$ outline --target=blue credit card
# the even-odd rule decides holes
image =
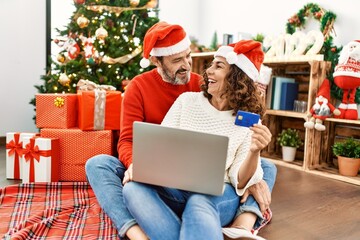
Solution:
[[[250,127],[259,122],[260,116],[259,114],[251,113],[252,112],[247,112],[239,110],[237,113],[235,120],[235,125],[247,127]]]

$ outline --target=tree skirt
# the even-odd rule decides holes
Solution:
[[[55,183],[32,183],[13,185],[0,189],[0,239],[11,239],[94,239],[118,239],[117,232],[110,220],[100,207],[92,190],[89,184],[85,182],[59,182]]]

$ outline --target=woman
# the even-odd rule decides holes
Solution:
[[[123,191],[125,204],[140,226],[151,240],[162,239],[223,239],[221,227],[231,223],[239,206],[240,197],[248,187],[262,180],[262,170],[260,164],[260,151],[271,141],[271,134],[267,127],[257,124],[249,128],[241,127],[234,124],[236,114],[238,110],[253,112],[258,114],[262,117],[265,112],[265,108],[254,82],[259,76],[259,72],[264,56],[260,43],[250,40],[245,40],[229,46],[221,46],[214,56],[214,60],[204,75],[204,84],[200,93],[188,92],[179,96],[163,120],[162,124],[167,126],[199,131],[208,133],[225,135],[229,137],[228,155],[226,164],[225,187],[223,196],[214,196],[155,186],[134,182],[128,182],[124,187]],[[254,213],[254,224],[257,218]],[[141,210],[138,204],[142,205]]]

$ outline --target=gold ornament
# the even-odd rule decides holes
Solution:
[[[130,6],[135,7],[137,7],[139,4],[140,0],[130,0],[129,3],[130,1]]]
[[[58,54],[57,59],[58,62],[63,63],[65,62],[65,56],[62,54]]]
[[[97,39],[100,40],[104,40],[108,35],[108,34],[107,30],[102,27],[101,27],[97,29],[95,33]]]
[[[54,105],[59,108],[63,107],[65,103],[65,99],[61,97],[56,97],[54,101]]]
[[[69,86],[71,80],[69,78],[65,73],[61,73],[59,78],[58,81],[62,86]]]
[[[145,6],[148,8],[155,8],[157,6],[158,2],[157,0],[150,0]]]
[[[85,18],[87,17],[81,16],[77,19],[77,24],[78,24],[80,28],[84,28],[88,26],[89,22],[89,19]]]

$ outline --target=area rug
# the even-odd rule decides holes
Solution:
[[[100,207],[89,184],[85,182],[58,182],[56,183],[32,183],[13,185],[0,189],[0,238],[3,239],[103,239],[118,239],[117,232],[110,220]]]

